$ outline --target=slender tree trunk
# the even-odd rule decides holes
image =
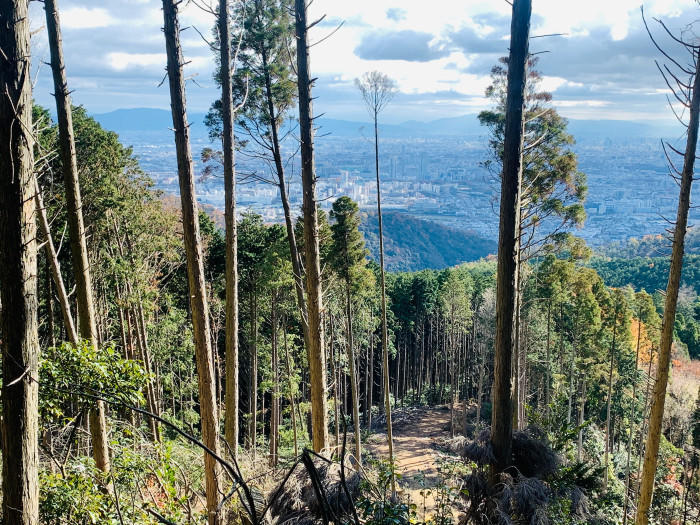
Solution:
[[[572,344],[571,360],[569,378],[568,400],[567,405],[567,425],[571,424],[573,413],[573,400],[575,393],[575,380],[576,358],[577,345],[576,338],[576,317],[574,320],[574,329],[573,327],[574,334]]]
[[[425,343],[424,322],[421,334],[421,345],[420,356],[419,360],[418,373],[416,379],[416,402],[420,403],[422,393],[424,378],[424,372],[425,350]]]
[[[148,343],[146,323],[143,307],[143,301],[140,290],[134,294],[130,281],[125,279],[125,285],[128,296],[136,298],[136,306],[130,309],[134,319],[137,345],[139,350],[139,358],[149,376],[153,376],[153,370]],[[148,410],[153,414],[160,415],[157,392],[157,375],[147,382],[145,389]],[[130,261],[133,269],[137,268],[133,255],[134,251],[127,231],[124,237],[128,252],[125,253],[122,243],[118,241],[117,245],[120,256]],[[159,423],[153,418],[148,418],[148,424],[154,441],[161,442]],[[117,223],[113,216],[113,229],[115,237],[119,240],[119,231]],[[137,359],[132,351],[131,358]]]
[[[339,398],[338,391],[340,380],[340,374],[338,370],[335,351],[334,341],[334,319],[332,314],[329,314],[329,326],[330,330],[329,339],[329,345],[331,365],[331,369],[333,388],[334,412],[335,445],[335,451],[339,450],[340,443],[339,416]]]
[[[684,255],[684,247],[696,155],[700,106],[700,73],[696,70],[694,74],[690,107],[690,117],[687,134],[687,142],[681,179],[678,209],[674,232],[673,245],[666,295],[657,373],[649,421],[649,427],[636,520],[636,525],[647,525],[649,509],[651,505],[654,483],[668,378],[678,294]],[[696,66],[698,66],[698,50],[692,50]]]
[[[483,396],[484,374],[484,366],[486,357],[485,352],[485,348],[480,352],[479,363],[479,372],[477,394],[477,408],[476,415],[475,430],[474,435],[477,436],[481,425],[481,413]]]
[[[647,424],[648,420],[647,416],[648,412],[650,388],[652,381],[652,372],[654,353],[654,347],[652,343],[650,350],[650,355],[647,372],[647,376],[645,390],[643,408],[643,419],[642,426],[638,443],[638,453],[637,472],[641,474],[642,468],[642,461],[644,454],[645,442],[644,437],[647,431]],[[642,484],[638,482],[635,493],[635,501],[638,501],[639,493]]]
[[[283,340],[287,373],[289,393],[290,403],[290,413],[293,431],[294,449],[294,456],[298,458],[298,437],[297,422],[295,412],[295,396],[293,391],[292,372],[291,360],[288,348],[287,332],[286,317],[283,322],[283,334],[284,340]]]
[[[379,234],[380,266],[381,305],[382,311],[382,344],[383,366],[383,378],[384,400],[387,430],[387,438],[389,458],[392,466],[391,486],[392,494],[396,492],[395,476],[393,474],[394,464],[393,441],[393,434],[391,412],[389,370],[388,340],[387,309],[384,254],[383,231],[383,222],[381,206],[381,190],[379,160],[378,129],[378,116],[375,108],[374,115],[375,155],[375,167],[377,191],[377,207]]]
[[[522,427],[521,412],[521,397],[522,393],[521,378],[522,371],[521,370],[521,302],[520,298],[521,270],[522,266],[521,251],[522,247],[519,247],[519,251],[516,274],[514,335],[515,339],[514,345],[513,360],[514,369],[513,372],[513,403],[514,407],[513,414],[513,428],[520,431]],[[520,236],[520,221],[518,221],[518,239]]]
[[[546,354],[546,366],[545,389],[545,414],[549,417],[550,410],[551,396],[550,392],[551,386],[551,298],[547,305],[547,331]]]
[[[239,426],[239,362],[238,329],[239,325],[238,312],[238,282],[236,196],[235,154],[234,141],[234,112],[231,81],[232,58],[231,53],[231,36],[229,18],[229,0],[220,0],[218,18],[220,49],[220,57],[222,96],[223,149],[225,200],[224,204],[226,256],[225,261],[226,283],[225,316],[225,377],[226,381],[225,400],[225,437],[236,460],[238,456]]]
[[[147,350],[142,324],[142,320],[136,310],[132,308],[133,317],[136,324],[136,339],[139,352],[138,358],[141,362],[146,372],[150,375],[152,374],[150,359]],[[158,415],[152,381],[149,381],[144,389],[147,403],[148,411]],[[160,441],[158,424],[153,418],[149,418],[148,424],[154,441]]]
[[[279,388],[279,379],[278,338],[278,327],[277,304],[276,296],[277,292],[273,290],[271,304],[271,328],[272,332],[271,341],[271,359],[272,379],[273,381],[270,408],[270,437],[269,441],[271,466],[276,467],[278,463],[279,422],[279,411],[280,407]]]
[[[370,328],[371,331],[369,339],[370,343],[369,354],[369,375],[368,398],[367,428],[371,434],[372,429],[372,419],[373,397],[374,388],[375,384],[374,379],[374,332],[372,328]],[[374,319],[373,318],[373,314],[371,314],[371,326],[373,326]]]
[[[218,432],[218,412],[216,404],[212,350],[210,336],[208,307],[204,274],[203,255],[200,237],[199,222],[194,183],[194,171],[189,138],[190,129],[187,120],[183,69],[184,61],[180,44],[177,0],[163,0],[164,26],[172,115],[175,138],[181,199],[184,240],[187,262],[187,270],[194,338],[203,443],[215,453],[219,453]],[[204,453],[205,471],[206,502],[209,525],[218,525],[225,520],[218,508],[220,490],[219,465],[212,455]]]
[[[2,505],[3,523],[15,525],[33,525],[39,522],[38,453],[38,367],[39,354],[37,300],[37,258],[33,162],[32,111],[32,90],[30,70],[30,33],[27,0],[0,0],[0,137],[0,237],[2,244],[0,255],[0,345],[2,353],[2,382],[1,393],[2,415]]]
[[[250,427],[249,431],[250,441],[250,446],[252,451],[253,459],[256,459],[257,449],[257,422],[258,382],[258,350],[257,346],[258,332],[258,318],[257,295],[254,290],[251,294],[251,363],[250,386]]]
[[[370,351],[368,347],[366,350],[365,357],[364,383],[365,393],[363,401],[363,418],[366,426],[368,421],[369,399],[369,389],[372,387],[370,386],[369,371],[370,366],[369,357]],[[368,334],[368,340],[371,341],[371,336],[372,335]]]
[[[75,276],[79,318],[79,335],[97,348],[97,333],[95,319],[93,295],[82,211],[82,206],[72,122],[72,111],[63,57],[61,31],[56,0],[45,0],[45,8],[55,94],[59,132],[59,146],[62,169],[64,178],[72,259]],[[108,473],[110,465],[104,402],[98,401],[95,408],[90,411],[90,426],[94,458],[97,468]]]
[[[121,292],[121,287],[118,283],[115,287],[116,297],[116,301],[119,319],[120,337],[123,353],[123,357],[126,359],[131,359],[130,353],[129,342],[126,325],[126,315],[123,307],[124,301]],[[172,359],[171,355],[169,359]]]
[[[354,428],[355,456],[358,466],[362,464],[361,457],[361,432],[359,410],[359,396],[353,344],[353,330],[351,300],[351,285],[349,277],[346,282],[346,305],[347,327],[347,355],[351,384],[351,390],[352,408]]]
[[[456,434],[456,427],[455,416],[456,404],[458,400],[457,377],[459,373],[459,358],[457,353],[455,337],[455,333],[454,304],[451,309],[450,332],[450,350],[452,361],[453,361],[449,367],[450,369],[451,381],[450,424],[451,437],[454,438]]]
[[[491,483],[497,483],[498,475],[512,464],[512,432],[511,365],[515,338],[514,325],[516,305],[519,244],[518,238],[522,171],[524,94],[526,79],[526,64],[528,56],[531,0],[513,0],[510,52],[509,57],[502,181],[501,194],[497,280],[496,330],[491,441],[495,460],[491,470]]]
[[[603,493],[607,492],[608,484],[608,468],[610,448],[611,420],[612,384],[616,346],[618,314],[618,306],[616,303],[614,314],[612,343],[610,353],[610,363],[608,381],[607,403],[605,441],[604,466]]]
[[[306,5],[305,0],[295,0],[295,16],[297,47],[297,73],[299,116],[299,127],[301,143],[304,231],[304,237],[308,325],[309,335],[307,345],[310,375],[313,449],[319,453],[328,446],[326,383],[326,369],[322,320],[323,304],[321,278],[317,202],[316,197],[316,175],[314,161],[312,99],[312,81],[310,76]]]
[[[301,259],[298,249],[286,182],[284,166],[282,158],[277,119],[278,116],[275,111],[273,89],[266,47],[262,45],[261,54],[262,64],[265,80],[265,93],[270,123],[271,141],[273,158],[278,180],[278,184],[284,215],[293,273],[297,304],[300,314],[305,343],[308,347],[308,317],[304,294],[303,275]],[[259,8],[260,0],[256,0],[256,4]]]
[[[55,284],[61,310],[64,326],[68,335],[69,341],[74,344],[78,344],[78,336],[71,312],[68,296],[60,269],[58,258],[46,213],[46,209],[44,205],[41,190],[38,183],[35,178],[35,191],[36,207],[39,225],[45,239],[44,245],[47,259],[51,270],[51,275]]]
[[[50,263],[47,258],[45,266],[45,283],[44,292],[45,292],[47,331],[48,334],[47,343],[50,348],[56,348],[55,329],[54,321],[55,317],[54,310],[53,291]],[[52,465],[52,470],[53,468],[55,465]]]
[[[142,299],[139,294],[137,301],[137,307],[133,317],[136,319],[137,336],[137,340],[141,355],[140,358],[147,373],[153,377],[153,371],[148,344],[145,322],[145,318],[142,305]],[[147,382],[146,389],[148,408],[153,414],[160,415],[160,410],[158,405],[155,378],[152,378]],[[149,418],[149,425],[153,439],[157,442],[161,442],[160,429],[158,422],[154,418]]]
[[[638,314],[638,331],[636,345],[636,352],[634,372],[634,378],[632,396],[632,408],[630,416],[630,424],[627,448],[627,454],[625,474],[625,498],[623,514],[623,525],[627,525],[630,495],[630,474],[631,452],[633,446],[633,442],[635,430],[636,404],[638,370],[641,339],[641,329],[642,325],[641,318],[641,305]]]
[[[586,374],[584,373],[581,379],[581,385],[580,402],[578,418],[578,424],[580,428],[578,432],[577,453],[577,461],[581,462],[583,457],[583,428],[585,413],[586,391]]]

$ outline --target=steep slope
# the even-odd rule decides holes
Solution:
[[[394,211],[383,212],[386,268],[391,271],[412,271],[426,269],[439,269],[453,266],[465,262],[474,261],[496,253],[496,242],[479,237],[476,233],[449,228],[435,222],[419,219],[406,213]],[[378,221],[375,213],[365,213],[361,227],[373,260],[379,260],[378,232]]]

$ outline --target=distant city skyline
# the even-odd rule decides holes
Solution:
[[[365,120],[366,114],[352,80],[367,70],[382,70],[398,81],[399,93],[385,113],[385,121],[427,120],[477,112],[490,104],[484,97],[491,66],[507,52],[510,8],[504,0],[438,0],[429,3],[412,0],[357,0],[353,2],[317,0],[311,5],[312,19],[327,15],[314,29],[312,37],[317,42],[343,24],[334,34],[311,50],[311,66],[317,80],[315,111],[334,119]],[[561,33],[565,35],[532,39],[532,52],[542,52],[539,68],[544,74],[544,87],[553,92],[556,107],[569,118],[672,121],[672,115],[666,104],[666,89],[653,61],[659,57],[644,29],[637,0],[591,1],[536,0],[533,4],[533,36]],[[169,108],[169,101],[166,87],[158,87],[165,65],[160,2],[156,0],[62,0],[60,4],[68,77],[74,100],[96,113],[131,107]],[[214,63],[211,51],[195,30],[183,31],[183,45],[190,75],[197,81],[188,84],[188,100],[191,111],[204,112],[218,95],[212,77]],[[33,68],[38,77],[34,95],[39,104],[52,105],[49,69],[38,65],[48,58],[42,3],[31,3],[32,28],[39,31],[33,37]],[[680,30],[695,20],[697,6],[689,0],[652,0],[644,3],[648,19],[661,16],[671,29]],[[191,3],[183,3],[181,26],[194,26],[205,35],[210,34],[214,19]],[[670,45],[661,28],[652,21],[658,41]]]

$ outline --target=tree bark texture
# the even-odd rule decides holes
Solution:
[[[234,142],[234,113],[231,80],[231,39],[229,19],[229,6],[227,0],[220,0],[218,25],[221,54],[220,58],[222,95],[223,150],[225,198],[225,238],[226,252],[225,261],[226,283],[225,316],[225,376],[226,380],[225,403],[225,438],[233,452],[234,458],[237,459],[239,432],[239,377],[238,316],[238,278],[235,157]]]
[[[35,194],[33,168],[32,105],[32,89],[30,73],[30,33],[27,0],[0,0],[0,122],[0,237],[2,244],[0,255],[0,340],[2,355],[2,502],[3,524],[32,525],[38,523],[39,490],[38,485],[38,363],[39,353],[37,307],[37,278]]]
[[[318,453],[328,446],[326,384],[326,369],[322,317],[323,307],[320,259],[318,217],[316,193],[316,177],[314,161],[312,99],[312,81],[310,76],[306,5],[304,0],[295,0],[295,17],[297,48],[297,79],[299,99],[299,125],[302,172],[304,238],[308,326],[309,333],[307,347],[310,376],[313,449]]]
[[[496,322],[492,423],[491,430],[491,441],[495,460],[492,466],[492,479],[512,464],[512,438],[513,426],[511,388],[512,376],[511,372],[512,358],[515,340],[515,319],[518,265],[520,196],[522,173],[524,96],[526,80],[526,65],[528,56],[531,0],[513,0],[510,49],[508,67],[508,79],[501,193],[497,277]]]
[[[686,147],[680,185],[679,201],[673,239],[673,246],[666,295],[656,379],[652,400],[641,481],[641,486],[636,518],[636,525],[648,525],[648,514],[652,499],[668,379],[677,303],[684,253],[684,247],[690,203],[691,189],[694,172],[700,115],[700,76],[696,70],[693,77],[692,95]],[[695,62],[698,65],[698,50],[693,50]]]
[[[214,373],[207,298],[205,284],[203,257],[194,182],[194,170],[190,145],[190,132],[186,114],[185,81],[183,73],[184,62],[180,41],[177,0],[163,0],[164,26],[172,116],[175,139],[182,210],[183,229],[196,359],[202,435],[203,443],[215,453],[219,454],[218,431],[218,412],[216,404]],[[209,525],[217,525],[223,521],[221,513],[217,510],[220,490],[219,465],[212,455],[204,454],[205,471],[206,499]]]
[[[68,88],[62,49],[62,40],[57,0],[45,0],[45,9],[49,42],[59,133],[59,153],[64,180],[72,260],[76,285],[76,292],[78,307],[79,335],[96,348],[98,344],[93,295],[82,209],[82,203],[77,165],[70,96]],[[103,401],[98,401],[95,408],[91,410],[89,416],[94,460],[98,469],[108,473],[110,466],[105,408]]]

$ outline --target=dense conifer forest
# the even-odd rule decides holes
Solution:
[[[694,33],[672,34],[662,22],[644,19],[659,57],[660,85],[665,80],[681,113],[682,141],[662,144],[678,188],[678,212],[665,236],[646,236],[593,251],[575,233],[585,223],[586,175],[579,170],[571,135],[543,85],[540,58],[529,51],[532,0],[513,0],[509,54],[494,65],[480,121],[489,138],[483,165],[493,177],[494,208],[500,217],[499,239],[484,239],[382,211],[381,135],[378,124],[398,87],[386,74],[374,71],[356,80],[357,94],[372,116],[377,209],[364,211],[348,196],[337,195],[327,208],[316,193],[315,143],[325,139],[315,131],[312,25],[304,0],[196,1],[212,20],[209,40],[219,93],[206,118],[212,146],[196,152],[190,142],[178,0],[162,0],[163,40],[180,192],[178,196],[162,194],[121,139],[72,103],[57,0],[44,0],[45,20],[31,22],[48,33],[55,108],[35,104],[31,71],[43,57],[31,56],[28,0],[0,0],[0,342],[2,350],[2,523],[9,525],[128,524],[619,524],[700,524],[700,258],[697,232],[687,231],[700,111],[700,45]],[[236,173],[237,156],[262,158],[269,171],[254,175],[277,187],[285,222],[272,224],[236,205],[236,187],[253,175]],[[201,177],[222,177],[226,204],[216,217],[197,202],[196,187]],[[290,207],[289,178],[294,169],[303,179],[303,208]],[[671,47],[657,45],[658,34],[671,34]],[[298,166],[288,159],[290,144],[299,153]],[[195,172],[193,157],[201,157],[205,173]]]

